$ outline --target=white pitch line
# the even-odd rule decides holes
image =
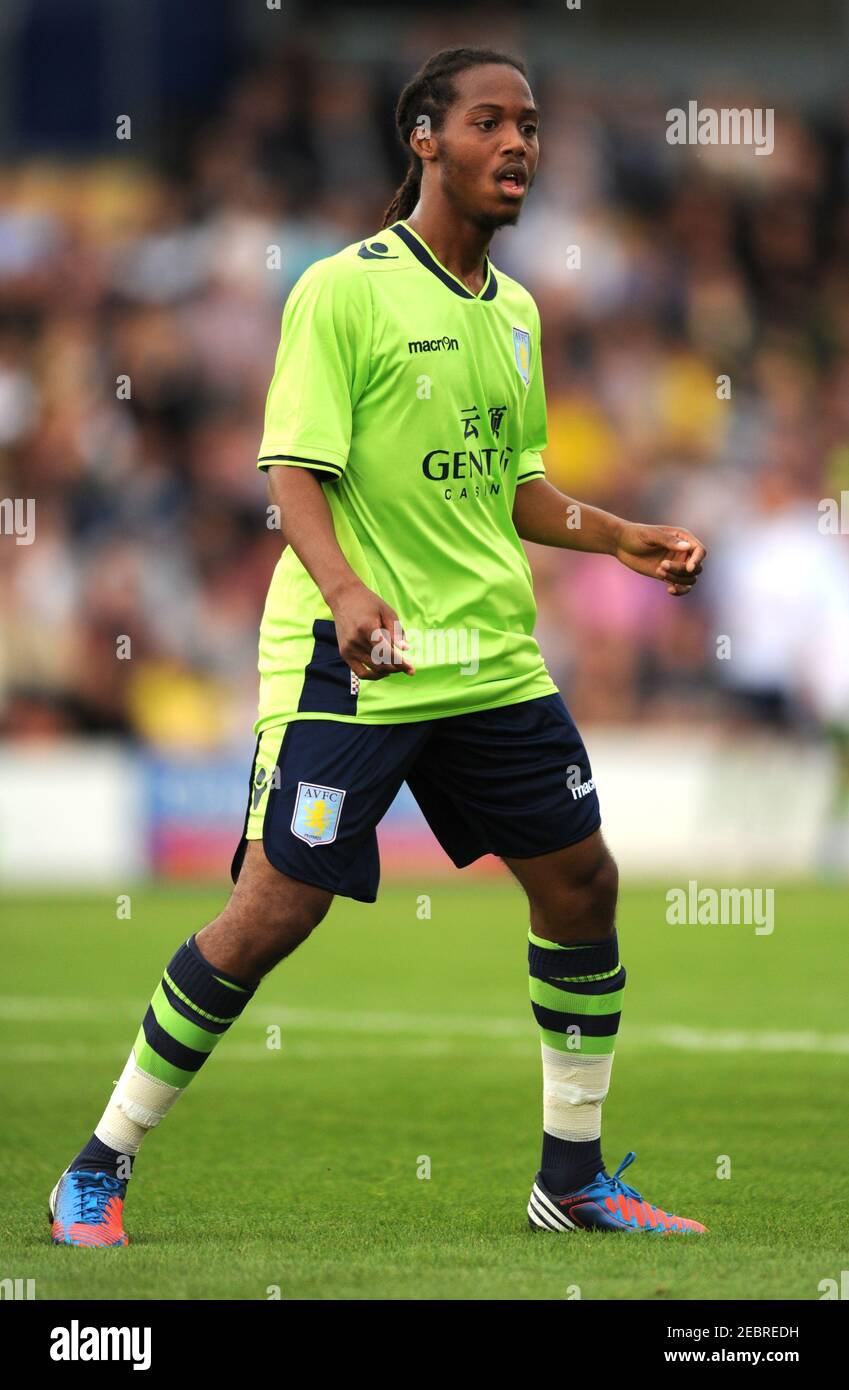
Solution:
[[[303,1031],[333,1031],[346,1033],[427,1035],[433,1033],[490,1037],[525,1037],[534,1024],[519,1019],[462,1015],[298,1008],[260,1004],[258,999],[250,1012],[265,1024],[273,1023]],[[21,1022],[32,1021],[91,1020],[124,1017],[138,1021],[145,1012],[147,1001],[98,1001],[70,998],[0,996],[0,1021]]]
[[[533,1019],[471,1015],[407,1013],[275,1007],[256,999],[240,1026],[277,1024],[295,1034],[320,1032],[341,1035],[404,1036],[430,1042],[448,1038],[472,1038],[520,1042],[522,1049],[535,1043]],[[674,1025],[645,1025],[624,1023],[619,1036],[620,1043],[696,1052],[758,1052],[791,1054],[806,1053],[849,1055],[849,1035],[808,1030],[748,1030],[697,1028]],[[146,1007],[137,1001],[96,1001],[66,998],[0,996],[0,1021],[41,1023],[106,1020],[137,1022]]]
[[[843,1055],[849,1054],[849,1035],[820,1033],[810,1030],[743,1030],[701,1029],[673,1026],[628,1029],[623,1027],[620,1037],[635,1037],[640,1042],[644,1037],[672,1049],[689,1051],[758,1052],[793,1054],[808,1053]]]
[[[217,1062],[253,1063],[296,1058],[300,1060],[327,1059],[369,1059],[385,1061],[390,1054],[392,1058],[413,1058],[456,1057],[457,1048],[447,1039],[398,1040],[389,1055],[384,1042],[363,1042],[347,1043],[341,1038],[334,1042],[314,1042],[291,1038],[286,1036],[279,1049],[267,1049],[264,1037],[258,1037],[255,1043],[240,1043],[230,1042],[215,1051]],[[13,1044],[0,1047],[0,1065],[19,1065],[100,1062],[111,1055],[119,1071],[123,1060],[122,1049],[111,1043],[78,1044],[71,1042],[66,1046],[46,1044]],[[511,1050],[518,1051],[517,1044],[510,1043]]]

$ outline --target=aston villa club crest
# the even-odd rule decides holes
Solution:
[[[513,336],[514,356],[517,369],[525,385],[528,386],[530,373],[530,335],[528,331],[513,327],[512,332]]]
[[[292,833],[312,847],[333,842],[336,837],[339,819],[345,795],[344,790],[299,781],[291,827]]]

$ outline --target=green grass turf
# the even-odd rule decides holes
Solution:
[[[538,1160],[540,1108],[539,1044],[527,1001],[525,908],[510,880],[386,884],[375,908],[339,901],[311,940],[273,973],[160,1129],[145,1141],[126,1204],[127,1250],[52,1248],[45,1213],[49,1188],[98,1120],[162,968],[178,944],[221,906],[221,892],[140,888],[132,894],[132,920],[116,921],[114,896],[22,896],[0,898],[4,971],[0,1017],[0,1088],[4,1097],[1,1277],[34,1278],[40,1299],[266,1299],[275,1285],[284,1299],[570,1299],[653,1299],[818,1299],[820,1282],[849,1267],[846,1225],[846,1123],[845,895],[824,887],[777,887],[775,933],[758,938],[751,927],[667,926],[663,888],[624,891],[619,914],[620,951],[629,974],[623,1022],[605,1114],[604,1149],[610,1171],[631,1147],[639,1158],[625,1176],[650,1199],[710,1226],[707,1238],[533,1234],[524,1211]],[[798,1033],[829,1035],[829,1051],[799,1049]],[[431,887],[432,919],[417,917],[418,894]],[[282,1048],[269,1051],[266,1029],[282,1021]],[[751,1030],[771,1048],[753,1049],[739,1030]],[[731,1159],[731,1178],[715,1176],[720,1154]],[[430,1180],[416,1177],[421,1155],[431,1159]]]

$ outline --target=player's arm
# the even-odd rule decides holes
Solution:
[[[678,527],[650,526],[630,522],[566,496],[546,480],[543,453],[547,445],[547,416],[540,340],[539,313],[531,300],[528,308],[535,326],[531,332],[532,362],[523,418],[522,447],[517,466],[517,485],[513,511],[514,524],[521,539],[545,545],[612,555],[635,572],[666,582],[670,594],[687,594],[698,578],[706,549],[690,532]]]
[[[645,525],[628,521],[600,509],[578,502],[562,493],[543,477],[535,477],[517,487],[512,519],[522,540],[574,550],[612,555],[636,573],[666,582],[669,593],[677,596],[688,593],[698,579],[707,550],[691,532],[679,527]]]
[[[357,677],[369,680],[413,669],[402,649],[407,645],[395,611],[363,583],[350,566],[337,541],[332,514],[322,486],[335,486],[346,470],[351,449],[354,406],[366,385],[370,368],[371,304],[369,289],[359,269],[333,256],[311,265],[295,284],[284,307],[279,348],[266,404],[265,425],[257,464],[268,472],[270,498],[279,511],[283,535],[319,589],[333,617],[340,654]]]
[[[402,670],[413,675],[413,667],[402,649],[407,647],[397,614],[384,600],[362,583],[347,561],[337,541],[331,513],[318,476],[307,468],[273,465],[268,467],[269,497],[278,510],[284,542],[291,546],[317,586],[333,615],[340,655],[360,679],[375,680]]]

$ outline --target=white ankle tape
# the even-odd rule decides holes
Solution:
[[[100,1140],[121,1151],[135,1155],[145,1132],[159,1124],[182,1091],[149,1075],[136,1066],[135,1053],[131,1052],[95,1133]],[[107,1135],[121,1142],[113,1143]]]
[[[545,1132],[557,1138],[582,1141],[599,1138],[601,1131],[601,1106],[608,1092],[613,1058],[613,1054],[590,1056],[573,1053],[565,1053],[541,1044],[543,1067],[543,1122]]]
[[[120,1153],[124,1153],[134,1157],[138,1153],[141,1139],[146,1131],[140,1126],[128,1119],[118,1107],[110,1104],[94,1131],[96,1137],[104,1144]]]
[[[126,1079],[120,1094],[113,1098],[122,1111],[131,1119],[145,1128],[155,1127],[167,1113],[181,1092],[181,1088],[176,1088],[164,1083],[135,1067],[133,1071]]]

